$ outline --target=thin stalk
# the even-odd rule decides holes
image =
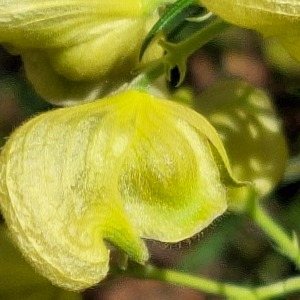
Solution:
[[[300,276],[295,277],[284,280],[268,285],[259,287],[243,286],[221,282],[176,271],[167,269],[160,269],[150,265],[144,266],[135,264],[131,264],[127,270],[123,272],[119,270],[117,274],[135,278],[156,280],[170,284],[192,289],[210,294],[218,295],[227,299],[259,300],[272,299],[278,297],[287,295],[295,292],[300,291]]]
[[[276,245],[279,251],[289,258],[293,262],[294,262],[298,269],[300,268],[300,254],[298,240],[296,235],[289,235],[267,214],[258,201],[252,200],[247,208],[247,212],[255,223],[262,229],[265,233]]]
[[[145,70],[144,70],[136,77],[133,80],[126,88],[126,89],[130,89],[147,90],[149,86],[149,85],[153,84],[156,80],[164,74],[164,72],[165,68],[163,59],[159,59]]]
[[[190,288],[195,290],[226,297],[233,299],[253,300],[257,298],[255,294],[252,290],[246,287],[242,287],[237,285],[227,283],[223,283],[205,278],[192,275],[172,270],[166,269],[160,269],[150,265],[143,266],[134,264],[129,267],[124,273],[125,276],[137,278],[142,279],[147,279],[156,280],[181,287]]]
[[[288,279],[281,281],[276,282],[276,283],[256,288],[255,290],[256,294],[258,297],[258,299],[272,299],[272,298],[285,296],[292,293],[299,292],[300,290],[300,276],[289,278]]]
[[[230,27],[230,24],[219,18],[217,18],[211,22],[206,26],[185,40],[184,40],[176,45],[176,49],[186,58],[193,54],[195,51],[224,31]]]
[[[213,39],[219,34],[226,30],[230,25],[222,20],[218,18],[217,19],[208,24],[208,25],[185,40],[176,44],[167,43],[165,47],[173,45],[176,50],[176,53],[171,52],[167,52],[162,58],[153,63],[147,68],[143,69],[141,73],[131,82],[127,88],[134,89],[146,90],[154,81],[164,74],[166,67],[170,61],[176,60],[180,61],[184,61],[199,48],[208,42]]]

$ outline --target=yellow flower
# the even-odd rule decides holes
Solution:
[[[156,8],[161,1],[135,0],[116,1],[96,0],[0,0],[0,43],[4,44],[12,53],[21,54],[27,76],[39,94],[51,102],[60,105],[71,105],[79,101],[90,101],[116,88],[130,78],[132,69],[136,66],[139,50],[142,42],[150,27],[156,19]],[[147,60],[158,57],[162,52],[157,45],[149,49]]]
[[[130,259],[143,264],[149,257],[142,238],[159,240],[165,242],[176,242],[190,237],[203,229],[226,210],[227,206],[225,183],[231,183],[227,156],[216,131],[203,117],[190,109],[167,100],[159,99],[142,92],[129,91],[102,100],[78,106],[51,111],[40,115],[30,120],[14,132],[3,149],[0,159],[1,168],[0,203],[7,224],[16,242],[24,254],[40,272],[55,284],[71,290],[82,290],[95,284],[104,279],[108,271],[110,244],[128,254]]]
[[[236,25],[259,31],[266,37],[276,37],[290,53],[293,56],[300,61],[300,41],[299,37],[300,23],[300,8],[298,0],[288,0],[284,1],[280,0],[250,0],[246,1],[242,0],[200,0],[200,2],[213,12],[225,20]]]

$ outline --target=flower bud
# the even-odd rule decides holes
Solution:
[[[250,0],[246,1],[236,0],[213,0],[201,0],[200,2],[213,12],[228,22],[243,27],[256,30],[267,37],[273,36],[279,39],[279,40],[290,53],[293,56],[298,60],[300,60],[300,41],[299,37],[300,23],[300,8],[298,0]]]
[[[228,161],[224,148],[214,128],[200,115],[190,109],[169,101],[163,100],[138,91],[129,91],[102,100],[78,106],[51,111],[40,115],[30,120],[14,132],[4,147],[0,158],[1,168],[0,204],[7,224],[22,252],[40,272],[54,283],[71,290],[80,290],[94,285],[105,277],[109,268],[109,244],[126,253],[133,260],[143,264],[147,259],[148,253],[142,238],[159,240],[165,242],[178,242],[199,232],[225,211],[227,207],[225,183],[230,184]]]
[[[144,0],[128,0],[120,2],[115,0],[108,1],[100,0],[96,1],[74,0],[9,0],[0,2],[0,40],[11,52],[22,55],[27,76],[40,95],[55,104],[70,105],[79,101],[89,101],[107,93],[130,79],[132,69],[136,67],[140,47],[150,27],[157,19],[155,12],[156,6]],[[150,60],[156,58],[162,54],[162,50],[157,44],[147,51],[146,59]],[[160,1],[154,1],[157,6]]]

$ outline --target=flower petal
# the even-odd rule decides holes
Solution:
[[[299,30],[300,24],[300,4],[298,0],[252,0],[245,1],[241,0],[225,0],[219,1],[201,0],[202,4],[228,22],[244,27],[257,30],[268,36],[286,35],[287,29],[292,30]]]
[[[81,290],[96,284],[106,276],[108,271],[109,253],[105,240],[124,250],[134,261],[143,262],[147,259],[147,250],[124,213],[123,205],[115,190],[114,179],[118,176],[114,167],[115,158],[110,155],[110,138],[104,131],[102,135],[98,133],[102,125],[106,127],[107,123],[101,121],[104,111],[102,109],[94,111],[95,105],[88,109],[78,107],[59,110],[40,115],[25,124],[14,133],[1,155],[1,207],[7,223],[24,255],[31,260],[37,269],[54,283],[70,290]]]
[[[92,100],[98,96],[99,94],[104,92],[105,88],[102,83],[90,81],[76,82],[70,80],[56,73],[53,69],[46,54],[40,51],[33,50],[24,52],[22,57],[23,57],[24,66],[27,78],[33,85],[38,94],[42,95],[47,98],[49,102],[58,105],[62,104],[66,106],[75,104],[79,102],[87,102]]]
[[[0,42],[11,43],[23,48],[34,48],[65,47],[88,41],[90,39],[95,38],[110,30],[111,26],[115,27],[114,22],[106,23],[107,19],[114,20],[137,18],[144,14],[143,8],[140,0],[128,0],[122,1],[122,5],[117,1],[92,0],[88,1],[82,0],[45,0],[41,1],[31,0],[2,0],[0,3]]]

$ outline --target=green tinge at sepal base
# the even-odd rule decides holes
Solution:
[[[58,285],[71,290],[81,290],[96,284],[108,274],[109,244],[128,254],[130,259],[142,263],[148,259],[148,252],[141,238],[153,239],[165,242],[177,242],[190,237],[203,229],[227,209],[226,188],[221,178],[219,163],[228,167],[228,158],[217,133],[207,120],[192,110],[178,104],[135,91],[129,91],[102,100],[78,106],[51,111],[40,115],[30,120],[14,132],[4,147],[0,158],[1,168],[1,209],[14,238],[23,253],[42,274]],[[214,151],[218,153],[220,160],[216,161]]]

